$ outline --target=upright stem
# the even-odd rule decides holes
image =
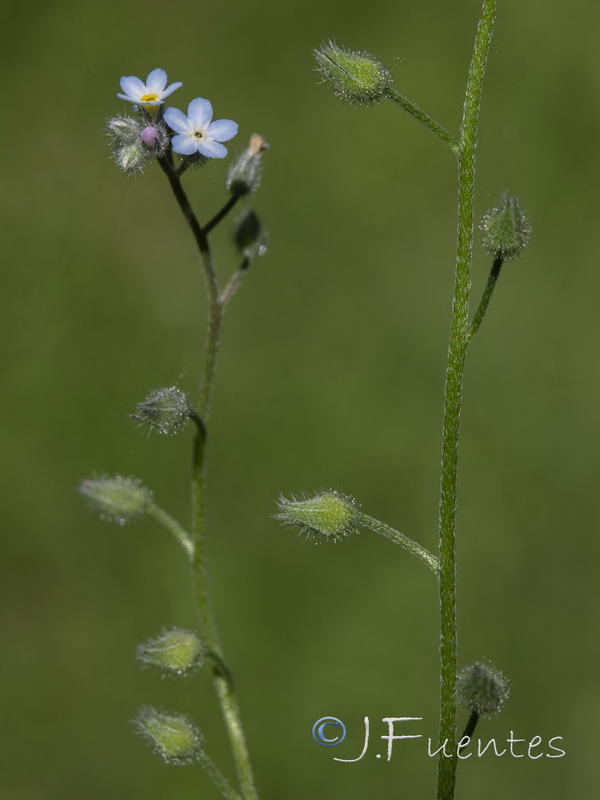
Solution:
[[[219,298],[220,289],[207,237],[206,229],[201,227],[192,209],[178,176],[167,158],[162,158],[159,162],[168,179],[180,207],[193,233],[200,252],[209,302],[203,371],[199,389],[199,399],[197,414],[202,424],[198,424],[194,442],[192,494],[192,534],[194,543],[193,572],[193,581],[200,623],[206,644],[218,662],[225,663],[216,622],[209,595],[207,573],[206,501],[207,473],[207,429],[215,377],[224,307]],[[236,697],[228,669],[214,669],[213,682],[230,742],[236,771],[243,800],[257,800],[250,760]]]
[[[468,326],[473,234],[473,211],[475,156],[477,125],[483,81],[497,7],[497,0],[484,0],[476,37],[467,85],[457,160],[459,189],[457,254],[455,272],[455,285],[446,376],[442,446],[442,464],[439,515],[439,555],[441,698],[439,741],[440,746],[447,742],[447,756],[441,750],[438,763],[438,800],[453,800],[456,774],[456,691],[457,657],[455,537],[459,435],[465,358],[468,344]]]

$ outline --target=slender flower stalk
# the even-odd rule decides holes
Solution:
[[[402,108],[414,117],[432,132],[441,140],[450,147],[453,152],[458,154],[459,150],[459,143],[454,136],[412,102],[389,87],[384,90],[383,95]]]
[[[485,316],[495,288],[504,260],[500,255],[494,259],[488,278],[486,286],[479,305],[473,317],[470,327],[468,337],[469,342],[477,332]]]
[[[418,543],[414,541],[404,534],[394,529],[385,523],[380,521],[360,512],[356,512],[355,522],[377,533],[379,533],[395,543],[400,544],[405,550],[418,558],[422,561],[437,575],[439,575],[439,561],[437,557],[432,554]]]
[[[459,434],[465,358],[469,340],[469,299],[471,283],[471,267],[474,230],[474,182],[477,127],[483,82],[497,8],[497,0],[484,0],[469,71],[457,158],[459,191],[457,253],[448,360],[446,375],[442,445],[442,467],[439,512],[439,548],[440,570],[439,585],[440,607],[440,629],[441,703],[439,737],[440,746],[447,740],[449,753],[455,753],[449,757],[439,752],[437,800],[453,800],[456,776],[456,706],[457,650],[455,541]]]
[[[175,539],[179,542],[186,552],[191,561],[194,555],[194,543],[193,539],[187,531],[170,515],[155,503],[151,503],[149,513],[154,519],[172,534]]]

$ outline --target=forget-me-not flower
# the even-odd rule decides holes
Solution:
[[[123,76],[120,80],[120,85],[123,93],[117,93],[118,97],[139,106],[157,106],[163,103],[165,98],[178,88],[182,86],[182,82],[175,82],[167,86],[167,75],[164,70],[157,68],[150,72],[145,83],[139,78],[134,76]]]
[[[238,133],[238,123],[228,119],[221,119],[211,122],[213,114],[212,104],[206,99],[202,98],[196,98],[189,103],[187,116],[177,108],[169,107],[164,114],[164,120],[176,134],[172,139],[172,147],[175,152],[181,155],[191,155],[198,153],[209,158],[224,158],[227,154],[227,149],[221,142],[231,140]]]

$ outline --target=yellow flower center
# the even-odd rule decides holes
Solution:
[[[151,102],[155,101],[159,99],[157,94],[153,93],[149,93],[149,94],[144,95],[140,98],[140,102]]]

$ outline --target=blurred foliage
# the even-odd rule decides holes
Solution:
[[[271,142],[256,209],[270,233],[270,253],[256,265],[228,311],[211,430],[210,471],[211,589],[228,657],[235,671],[261,798],[383,800],[396,796],[433,797],[435,766],[419,744],[399,743],[392,763],[374,758],[384,716],[421,716],[424,736],[437,733],[437,600],[431,574],[389,542],[366,533],[334,547],[305,544],[271,518],[278,495],[333,488],[355,495],[366,511],[435,548],[442,389],[453,270],[456,191],[454,161],[441,143],[392,104],[357,110],[342,107],[318,81],[309,50],[327,38],[374,53],[393,70],[396,88],[456,132],[479,6],[478,0],[365,3],[305,1],[218,4],[57,0],[47,4],[3,4],[5,124],[3,154],[1,310],[2,391],[2,754],[0,795],[8,800],[217,797],[199,767],[167,768],[136,738],[127,722],[144,703],[189,714],[203,728],[212,757],[229,772],[229,756],[207,673],[173,683],[137,669],[135,645],[170,625],[194,626],[187,564],[168,536],[147,521],[123,530],[94,520],[75,493],[77,482],[97,471],[139,476],[166,508],[187,524],[190,431],[170,440],[143,436],[126,417],[151,389],[175,383],[195,392],[205,309],[201,275],[192,240],[158,168],[128,180],[111,164],[102,126],[120,108],[118,77],[162,67],[185,86],[172,99],[182,107],[198,94],[212,99],[216,115],[240,122],[239,148],[253,131]],[[598,505],[596,501],[600,428],[598,225],[599,129],[597,34],[600,12],[588,3],[533,2],[501,3],[481,114],[477,199],[478,217],[510,190],[529,212],[535,233],[525,257],[505,266],[488,316],[469,354],[463,427],[459,522],[459,625],[461,666],[487,656],[512,680],[513,694],[501,717],[481,725],[480,736],[564,737],[565,759],[474,758],[459,767],[460,800],[585,797],[593,793],[598,691]],[[350,731],[341,758],[359,754],[365,714],[374,726],[370,755],[357,764],[340,764],[310,739],[311,724],[325,714],[343,718]],[[203,220],[221,206],[227,163],[215,161],[184,179]],[[226,277],[237,263],[225,224],[214,236],[220,273]],[[473,272],[476,297],[484,285],[490,259],[478,248]]]

